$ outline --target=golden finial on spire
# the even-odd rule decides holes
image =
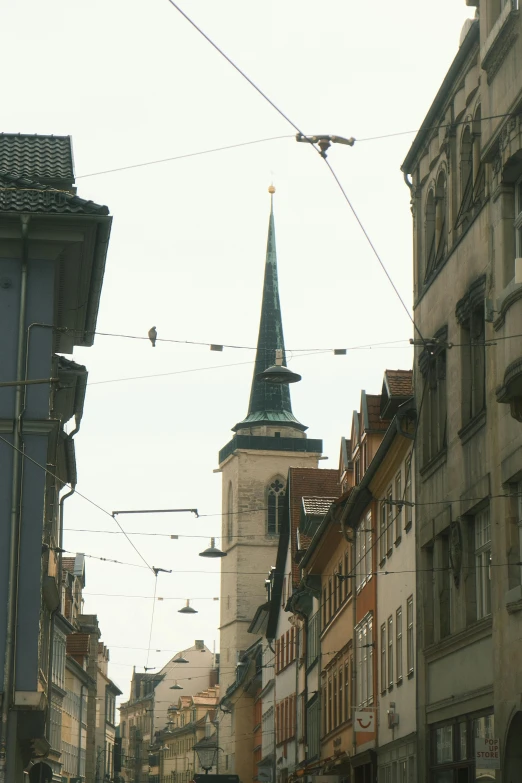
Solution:
[[[276,190],[272,183],[268,188],[268,192],[272,195],[276,192]]]

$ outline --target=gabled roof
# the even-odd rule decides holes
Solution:
[[[412,370],[386,370],[384,374],[381,397],[380,414],[383,419],[389,419],[393,417],[397,411],[400,405],[413,396],[413,374]]]
[[[363,390],[361,398],[361,407],[364,408],[364,429],[367,431],[385,431],[389,424],[389,420],[382,420],[380,413],[381,395],[368,395]]]
[[[71,633],[66,638],[66,653],[74,657],[87,656],[89,653],[89,641],[90,639],[89,634],[77,633]]]
[[[73,557],[62,558],[62,569],[71,573],[76,577],[80,579],[83,587],[85,587],[86,582],[85,571],[85,556],[82,552]]]
[[[295,558],[297,551],[297,531],[299,526],[304,497],[313,498],[317,504],[323,501],[319,499],[326,499],[328,507],[324,513],[326,514],[332,501],[339,496],[341,489],[339,483],[338,471],[333,469],[305,468],[289,468],[287,492],[289,496],[290,526],[290,543],[292,566],[293,586],[297,587],[300,580],[300,570]],[[311,539],[301,536],[301,546],[307,546]]]
[[[9,171],[14,176],[35,179],[41,182],[56,181],[68,181],[72,184],[74,180],[74,169],[71,136],[63,136],[28,134],[0,133],[0,168]]]

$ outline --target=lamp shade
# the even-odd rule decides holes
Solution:
[[[197,755],[201,767],[206,771],[210,770],[215,764],[218,751],[218,747],[214,738],[204,738],[194,745],[194,749]]]
[[[202,552],[199,553],[199,556],[209,558],[220,558],[228,555],[215,546],[215,538],[210,538],[210,546]]]
[[[192,614],[197,613],[197,610],[191,607],[189,599],[187,599],[186,604],[186,605],[179,610],[178,611],[179,613],[188,614]]]
[[[300,381],[302,376],[293,372],[283,365],[272,365],[262,372],[256,375],[256,381],[260,381],[273,384],[280,384],[278,385],[295,383]]]

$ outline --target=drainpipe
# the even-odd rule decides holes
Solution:
[[[2,707],[0,727],[0,782],[7,783],[7,737],[9,710],[13,696],[14,674],[14,658],[16,637],[16,616],[18,585],[19,546],[22,466],[20,450],[22,445],[21,429],[20,429],[24,389],[22,385],[17,385],[15,395],[13,442],[13,467],[11,499],[10,538],[8,568],[7,618]],[[27,301],[29,215],[21,215],[22,254],[21,263],[20,301],[19,313],[16,370],[16,380],[22,380],[24,365],[25,326]]]
[[[78,753],[77,774],[80,779],[81,777],[81,768],[82,732],[83,710],[83,697],[84,687],[83,683],[81,686],[80,695],[79,723],[78,744]]]

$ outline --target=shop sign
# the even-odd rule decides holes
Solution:
[[[375,712],[357,711],[355,713],[354,730],[357,732],[368,732],[373,733],[375,730]]]
[[[500,746],[499,739],[491,738],[475,738],[475,757],[476,767],[482,769],[500,769]]]

